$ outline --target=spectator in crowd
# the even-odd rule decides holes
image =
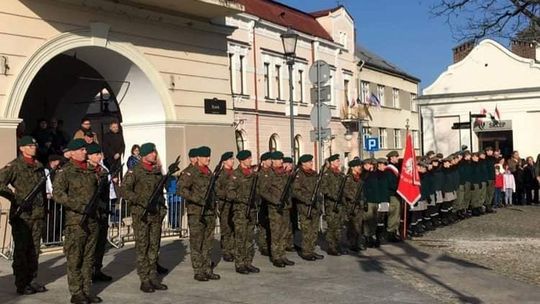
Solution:
[[[119,123],[115,121],[110,124],[109,129],[107,133],[103,135],[103,146],[105,161],[106,166],[110,169],[113,170],[118,167],[121,163],[121,158],[124,153],[125,149],[125,144],[122,132],[121,132]]]
[[[139,154],[140,152],[140,146],[136,144],[132,146],[131,150],[131,154],[129,158],[128,157],[127,166],[130,171],[135,165],[139,163],[141,158]]]
[[[525,192],[526,204],[530,204],[532,203],[536,204],[539,202],[538,193],[538,182],[537,178],[538,174],[536,170],[536,165],[535,165],[533,157],[529,156],[526,160],[523,170],[523,180],[524,188]]]
[[[60,206],[54,202],[54,198],[52,196],[52,190],[53,192],[52,184],[54,180],[56,171],[62,164],[62,156],[54,154],[50,154],[48,158],[48,162],[45,167],[45,173],[47,176],[46,187],[47,205],[46,203],[47,213],[47,220],[48,224],[46,228],[45,227],[46,232],[43,236],[44,241],[48,243],[52,242],[55,243],[61,240],[62,234],[62,227],[63,223],[62,220],[64,211]]]
[[[504,158],[502,157],[498,158],[497,161],[496,165],[500,166],[499,167],[499,170],[501,174],[504,174],[505,170],[504,167],[505,169],[506,162]]]
[[[47,163],[47,158],[50,153],[52,144],[52,136],[49,129],[48,130],[48,125],[47,120],[43,119],[39,119],[37,127],[31,135],[35,138],[38,145],[38,160],[42,163]]]
[[[83,138],[87,145],[89,144],[96,143],[97,143],[97,138],[95,133],[91,131],[87,131],[84,135],[84,137]]]
[[[505,190],[505,204],[506,206],[514,204],[513,203],[513,195],[516,191],[516,186],[514,176],[510,170],[509,164],[505,166],[505,172],[503,176],[503,186]]]
[[[85,117],[82,120],[81,118],[81,123],[80,127],[74,134],[73,139],[81,138],[84,139],[84,138],[88,131],[94,133],[94,141],[95,143],[99,143],[96,135],[95,132],[92,131],[91,126],[91,122],[89,118]]]
[[[510,172],[514,173],[517,169],[517,168],[521,161],[521,159],[518,151],[513,151],[511,156],[508,160],[507,162]]]
[[[52,139],[52,145],[51,147],[52,153],[59,154],[61,154],[63,149],[65,148],[69,139],[65,133],[61,128],[61,124],[59,122],[56,118],[52,118],[50,121],[50,129],[49,129]]]
[[[501,172],[501,166],[499,165],[495,165],[495,183],[494,204],[494,208],[499,208],[501,203],[504,191],[504,178],[503,173],[505,172]]]
[[[23,119],[18,125],[16,131],[17,140],[21,138],[25,135],[26,135],[26,125]]]

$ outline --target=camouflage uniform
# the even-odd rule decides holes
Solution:
[[[235,243],[234,250],[235,265],[237,269],[243,266],[247,266],[252,264],[255,251],[254,248],[254,235],[257,213],[256,208],[252,205],[249,217],[246,216],[248,204],[252,204],[255,202],[250,202],[249,198],[254,177],[258,173],[254,173],[249,169],[243,169],[239,166],[233,171],[231,180],[228,186],[227,195],[227,199],[233,203],[233,219],[235,230],[234,239]]]
[[[260,204],[258,212],[258,222],[257,229],[258,229],[256,237],[257,242],[257,246],[262,254],[269,255],[270,250],[269,249],[270,236],[269,235],[269,223],[268,206],[266,200],[260,200]],[[265,168],[261,167],[258,185],[257,186],[257,193],[261,193],[262,191],[266,191],[266,189],[261,189],[260,185],[266,183],[262,181],[270,177],[271,168]]]
[[[109,187],[106,187],[100,196],[99,204],[97,209],[98,215],[97,213],[98,234],[97,238],[95,255],[94,266],[94,275],[98,272],[100,272],[103,265],[103,260],[106,249],[107,244],[108,222],[108,218],[109,196],[110,194]],[[108,171],[107,169],[102,167],[103,169]]]
[[[220,221],[220,227],[221,241],[222,255],[227,256],[234,256],[235,238],[234,234],[233,213],[233,204],[227,198],[227,193],[233,172],[232,168],[231,170],[223,169],[223,173],[219,175],[218,180],[217,178],[215,189],[218,200],[218,204]]]
[[[90,295],[90,291],[95,250],[98,231],[98,226],[96,220],[97,215],[95,211],[89,215],[86,226],[81,228],[80,223],[82,218],[87,204],[97,188],[99,178],[99,174],[92,169],[86,167],[86,163],[82,164],[72,160],[57,172],[53,185],[53,194],[55,201],[64,206],[66,215],[65,218],[65,231],[64,250],[67,261],[67,270],[69,290],[72,295]]]
[[[356,201],[358,191],[362,191],[363,182],[360,177],[351,172],[350,176],[345,184],[344,195],[346,214],[347,238],[351,248],[357,248],[360,243],[362,235],[363,216],[363,201]]]
[[[211,209],[207,209],[204,215],[204,220],[206,224],[201,223],[200,219],[201,211],[205,203],[204,198],[211,179],[211,172],[208,168],[207,172],[203,172],[198,166],[189,166],[181,172],[179,180],[179,187],[177,193],[187,201],[188,222],[190,233],[190,240],[191,260],[195,275],[203,275],[212,273],[211,257],[212,245],[214,237],[214,232],[216,216],[213,205]]]
[[[268,210],[271,248],[270,252],[272,260],[276,261],[284,259],[286,254],[285,250],[287,246],[286,240],[289,218],[289,213],[285,211],[290,208],[290,202],[286,202],[285,207],[281,212],[279,209],[280,201],[283,190],[287,182],[288,174],[281,168],[273,168],[272,170],[262,173],[264,177],[259,179],[259,192],[263,200],[267,204]]]
[[[45,176],[43,166],[37,160],[34,163],[26,162],[22,156],[7,164],[0,172],[0,195],[4,196],[11,201],[10,216],[10,223],[12,227],[12,233],[14,244],[13,264],[12,265],[17,289],[25,288],[37,275],[41,235],[44,224],[44,218],[45,212],[44,208],[45,186],[42,190],[42,193],[38,194],[32,204],[31,210],[26,210],[18,217],[15,216],[16,211],[24,198],[41,179]],[[7,185],[11,185],[15,190],[14,193]]]
[[[297,206],[300,225],[300,229],[302,233],[302,254],[306,256],[313,255],[317,241],[317,233],[319,228],[320,214],[320,207],[316,206],[313,206],[311,219],[308,218],[308,210],[311,203],[311,199],[317,180],[317,172],[313,170],[306,171],[300,170],[297,175],[292,187],[292,196]]]
[[[325,214],[324,218],[327,222],[328,228],[326,232],[326,238],[329,250],[334,250],[339,251],[340,242],[343,222],[343,207],[341,202],[336,203],[338,199],[338,193],[341,182],[344,177],[342,173],[330,169],[324,173],[321,186],[321,192],[324,196],[325,210]],[[337,209],[333,207],[337,205]]]
[[[160,166],[150,166],[141,162],[126,173],[122,187],[122,195],[129,203],[131,207],[135,240],[135,248],[137,256],[137,272],[142,283],[151,282],[153,285],[158,282],[157,275],[157,261],[158,261],[162,222],[167,212],[165,202],[163,195],[159,195],[145,218],[143,216],[152,193],[163,177],[162,171]]]

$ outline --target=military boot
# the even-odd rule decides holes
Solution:
[[[333,256],[341,256],[341,254],[336,248],[330,247],[327,250],[327,254]]]
[[[194,279],[198,281],[203,282],[209,281],[209,278],[205,275],[207,274],[203,274],[199,273],[194,275]]]
[[[281,259],[285,265],[290,266],[296,265],[294,264],[296,263],[290,260],[285,257]]]
[[[260,269],[259,268],[254,266],[250,264],[249,263],[246,267],[247,270],[251,273],[259,273],[260,271]]]
[[[167,290],[168,288],[168,286],[160,282],[160,281],[156,279],[152,279],[151,278],[150,283],[154,289],[155,290]]]
[[[272,261],[273,266],[280,268],[283,268],[287,265],[281,260],[277,259]]]
[[[303,259],[309,261],[315,261],[316,259],[314,255],[310,254],[305,254],[301,252],[299,252],[299,256]]]
[[[219,274],[217,274],[213,273],[212,269],[210,272],[206,273],[207,278],[210,280],[220,280],[220,278],[221,278]]]
[[[151,281],[143,281],[142,283],[141,281],[140,290],[143,291],[145,293],[152,293],[156,291],[150,282]]]
[[[324,259],[324,255],[319,254],[315,252],[312,253],[312,254],[317,260],[321,260]]]
[[[223,260],[226,262],[232,262],[234,261],[234,257],[230,254],[224,254],[223,256]]]
[[[112,281],[112,277],[105,274],[100,270],[96,270],[93,275],[92,278],[93,281],[96,282],[100,281],[101,282],[107,282]]]
[[[71,296],[70,302],[76,304],[88,304],[89,302],[85,295],[81,294],[76,294]]]
[[[237,273],[244,274],[248,274],[251,272],[245,267],[247,266],[242,265],[240,266],[235,268],[235,270]]]
[[[35,294],[36,292],[36,291],[32,286],[28,285],[25,286],[17,288],[16,292],[21,295],[28,295]]]
[[[158,274],[164,275],[162,274],[166,274],[170,271],[168,269],[162,266],[158,263],[157,264],[156,269]]]
[[[88,303],[99,303],[103,302],[102,298],[99,297],[94,295],[90,295],[86,296],[86,297],[88,301]]]

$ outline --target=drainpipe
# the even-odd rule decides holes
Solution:
[[[259,96],[258,95],[258,85],[257,80],[258,74],[257,56],[256,33],[256,24],[261,20],[259,19],[256,21],[254,21],[253,28],[253,36],[252,43],[253,47],[254,75],[254,85],[255,105],[256,135],[256,151],[258,162],[260,162],[260,140],[259,135],[260,131],[260,127],[258,107]]]

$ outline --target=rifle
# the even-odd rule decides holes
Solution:
[[[30,191],[24,198],[21,203],[17,208],[15,213],[15,217],[20,217],[20,216],[25,210],[29,210],[31,207],[34,200],[39,192],[43,190],[44,189],[42,189],[46,182],[49,176],[54,173],[57,169],[52,169],[49,173],[43,176],[39,181]]]
[[[300,165],[297,165],[293,172],[288,176],[287,182],[284,188],[280,198],[280,203],[278,207],[278,211],[281,215],[286,204],[286,201],[288,201],[290,196],[290,189],[300,169]]]
[[[307,218],[310,219],[312,218],[312,210],[314,206],[317,202],[319,194],[319,192],[323,176],[323,174],[326,168],[327,164],[326,160],[324,164],[322,167],[319,172],[317,177],[317,181],[314,189],[312,193],[310,201],[310,205],[308,207]]]
[[[109,175],[112,177],[118,173],[122,169],[123,165],[122,163],[120,166],[113,171],[108,173],[101,176],[98,182],[98,185],[92,196],[86,205],[84,210],[83,215],[79,223],[80,226],[84,228],[89,216],[94,212],[100,198],[101,193],[103,193],[104,189],[109,186],[112,181],[108,179]]]
[[[336,214],[339,210],[338,209],[338,205],[343,199],[344,191],[346,184],[347,181],[349,177],[350,171],[351,173],[351,169],[350,166],[345,176],[343,177],[342,178],[339,188],[338,192],[337,199],[333,207],[333,210]]]
[[[257,167],[257,172],[253,178],[250,189],[250,192],[248,200],[248,204],[246,210],[246,218],[251,219],[251,209],[256,196],[258,179],[259,178],[259,174],[262,164],[262,162],[260,162]]]
[[[148,199],[145,210],[142,216],[142,220],[145,221],[150,211],[155,209],[154,205],[156,200],[159,195],[163,195],[163,189],[167,181],[173,174],[179,170],[178,166],[180,163],[180,156],[178,156],[175,161],[175,162],[169,165],[168,170],[166,175],[162,176],[158,184],[154,188],[152,193]]]
[[[215,183],[216,183],[219,176],[223,170],[222,161],[220,161],[215,168],[210,180],[210,182],[206,190],[206,192],[204,198],[204,204],[202,209],[201,210],[200,217],[199,221],[206,226],[206,221],[204,218],[207,209],[210,209],[214,202],[214,191]]]

